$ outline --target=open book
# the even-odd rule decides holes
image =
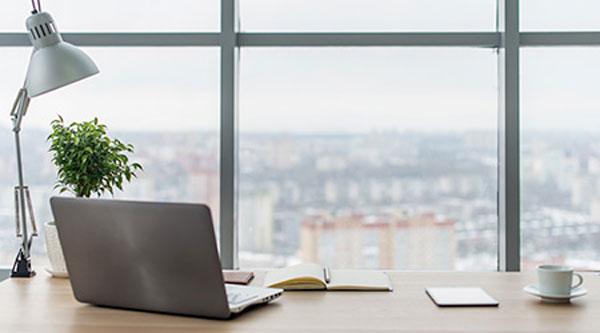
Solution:
[[[305,263],[267,272],[264,279],[264,286],[282,288],[288,290],[362,290],[385,291],[391,291],[392,287],[391,283],[387,275],[383,272],[377,271],[363,270],[329,269],[320,265],[312,263]]]

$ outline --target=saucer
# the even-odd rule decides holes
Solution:
[[[67,278],[69,277],[68,272],[57,272],[50,270],[52,269],[46,268],[45,269],[46,271],[54,277],[59,278]]]
[[[570,295],[562,295],[542,294],[535,285],[529,285],[524,287],[524,291],[532,295],[540,297],[542,301],[552,303],[568,303],[572,297],[573,298],[583,296],[587,294],[587,289],[580,287],[576,288],[571,291]]]

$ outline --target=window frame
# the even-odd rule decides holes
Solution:
[[[238,216],[237,212],[238,196],[237,190],[238,172],[238,118],[240,50],[245,47],[377,47],[385,46],[402,47],[426,46],[439,47],[475,47],[495,49],[498,53],[498,193],[497,198],[498,220],[498,271],[520,271],[520,149],[519,144],[520,126],[519,122],[520,86],[519,51],[521,47],[584,46],[600,46],[600,32],[591,31],[571,32],[519,32],[519,0],[497,0],[497,32],[418,32],[382,33],[364,32],[280,33],[240,32],[239,0],[221,0],[221,31],[213,33],[191,32],[172,33],[133,32],[121,33],[62,33],[64,40],[79,46],[114,47],[124,46],[133,47],[175,47],[220,47],[220,110],[221,116],[220,141],[220,252],[223,268],[238,269]],[[0,33],[0,47],[29,47],[30,43],[26,33]]]

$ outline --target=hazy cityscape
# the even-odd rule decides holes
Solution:
[[[302,261],[314,261],[336,267],[461,270],[495,270],[497,258],[497,133],[480,131],[439,133],[385,131],[359,134],[296,134],[240,133],[239,217],[240,263],[242,267],[266,267],[283,266]],[[582,268],[599,268],[600,256],[597,246],[600,240],[600,137],[587,134],[573,135],[535,133],[523,135],[521,170],[522,194],[522,251],[524,268],[542,262],[566,263]],[[136,146],[135,160],[143,164],[146,171],[115,197],[151,200],[202,202],[210,205],[217,225],[219,198],[219,138],[217,133],[199,133],[117,132],[112,134]],[[48,199],[53,193],[55,174],[45,140],[47,133],[33,129],[23,134],[26,183],[30,186],[39,229],[51,218]],[[0,215],[0,258],[2,266],[10,266],[19,244],[15,237],[13,190],[16,178],[13,143],[10,130],[0,132]],[[33,252],[37,265],[46,265],[43,236],[34,241]]]

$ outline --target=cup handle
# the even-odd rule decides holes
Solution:
[[[574,272],[573,275],[578,277],[579,278],[579,282],[573,286],[571,287],[571,291],[572,290],[582,285],[583,282],[583,278],[581,274],[577,273]]]

